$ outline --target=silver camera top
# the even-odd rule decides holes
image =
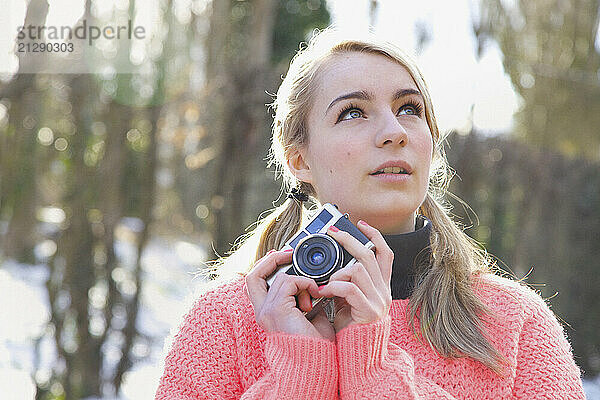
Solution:
[[[339,269],[353,264],[357,261],[338,243],[326,233],[331,225],[352,235],[368,248],[374,247],[372,242],[350,222],[348,214],[342,214],[333,204],[327,203],[322,206],[301,230],[297,233],[283,246],[281,250],[294,249],[292,265],[279,267],[266,281],[270,286],[278,273],[286,273],[290,275],[306,276],[313,279],[320,284],[327,283],[330,276]]]

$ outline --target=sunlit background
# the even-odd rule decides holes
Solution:
[[[413,1],[373,0],[225,0],[214,4],[207,0],[52,0],[4,0],[0,24],[0,399],[152,399],[160,376],[164,342],[203,285],[205,278],[197,275],[206,261],[227,251],[229,244],[279,198],[279,184],[264,167],[269,137],[268,102],[300,41],[309,38],[311,30],[335,23],[344,29],[367,30],[371,27],[414,54],[430,86],[441,129],[450,133],[449,157],[459,176],[453,188],[474,210],[456,209],[471,234],[501,259],[519,277],[533,268],[533,283],[552,299],[553,308],[568,325],[578,363],[584,370],[588,399],[600,399],[599,289],[600,185],[600,37],[598,0],[580,0],[577,8],[563,2],[504,0]],[[145,28],[147,38],[135,42],[98,40],[88,55],[46,54],[40,63],[16,51],[17,29],[28,18],[48,26],[77,26],[84,18],[99,25],[132,23]]]
[[[472,27],[473,18],[477,18],[479,5],[477,1],[463,0],[449,2],[439,1],[410,2],[406,1],[378,1],[375,14],[370,13],[372,1],[361,0],[327,1],[332,22],[345,29],[368,30],[370,25],[374,26],[376,31],[403,45],[405,49],[415,55],[430,85],[438,111],[439,122],[443,129],[456,129],[469,130],[473,125],[489,133],[507,132],[511,129],[513,114],[517,109],[519,100],[502,65],[502,54],[497,45],[491,43],[481,55],[477,54],[477,42]],[[0,72],[6,76],[17,71],[19,63],[14,51],[17,27],[22,25],[26,8],[26,1],[7,0],[9,12],[0,16]],[[58,0],[52,2],[47,18],[46,26],[73,26],[84,12],[84,1]],[[140,42],[147,45],[161,25],[154,23],[160,20],[160,1],[154,0],[135,4],[134,24],[145,27],[149,38]],[[203,11],[210,1],[177,0],[173,2],[174,12],[179,23],[189,23],[193,10]],[[128,0],[109,0],[93,3],[98,17],[110,20],[115,8],[126,10],[130,7]],[[143,46],[139,43],[132,51],[132,57],[138,65],[149,59]],[[58,66],[44,65],[41,72],[61,73]],[[86,65],[87,70],[96,72],[93,65]]]

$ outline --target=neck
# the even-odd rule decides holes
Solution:
[[[373,226],[377,227],[383,235],[396,235],[408,233],[415,231],[416,215],[413,211],[408,218],[401,219],[398,223],[394,224],[389,224],[389,221],[383,221],[379,224]]]

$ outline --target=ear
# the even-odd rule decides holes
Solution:
[[[287,161],[288,166],[293,174],[298,180],[311,184],[313,179],[312,174],[310,167],[306,161],[304,151],[300,150],[293,150],[290,155]]]

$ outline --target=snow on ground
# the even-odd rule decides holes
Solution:
[[[133,349],[146,356],[143,361],[136,364],[125,375],[120,400],[148,399],[153,397],[162,371],[163,345],[170,332],[176,330],[181,318],[202,286],[202,281],[194,276],[205,256],[203,250],[191,243],[154,238],[148,244],[142,258],[144,284],[138,326],[140,332],[154,339],[149,349]],[[22,265],[9,260],[0,265],[0,398],[10,400],[35,399],[35,386],[31,374],[36,363],[41,366],[39,375],[48,377],[56,356],[53,344],[47,335],[39,343],[41,355],[39,360],[35,360],[34,341],[43,336],[50,316],[45,284],[48,276],[47,265]],[[133,248],[129,243],[118,243],[117,252],[121,259],[131,259]]]
[[[202,249],[191,243],[183,241],[170,241],[155,237],[148,244],[142,258],[144,284],[138,326],[141,332],[155,339],[149,348],[133,350],[145,355],[144,360],[136,364],[125,374],[121,396],[117,400],[137,400],[153,398],[162,370],[163,349],[166,337],[176,332],[180,320],[204,285],[195,275],[205,255]],[[0,392],[2,399],[11,400],[35,399],[35,387],[31,374],[36,363],[41,367],[38,377],[48,377],[56,356],[52,341],[47,334],[38,344],[41,355],[39,360],[34,359],[34,339],[42,337],[49,319],[49,305],[44,285],[49,273],[45,265],[23,265],[7,261],[0,265]],[[583,382],[588,400],[600,400],[600,377]],[[131,259],[133,248],[127,243],[119,243],[118,249],[119,257]]]
[[[584,380],[583,383],[585,393],[588,400],[600,400],[600,376],[599,376],[595,378],[597,379],[591,380]]]

